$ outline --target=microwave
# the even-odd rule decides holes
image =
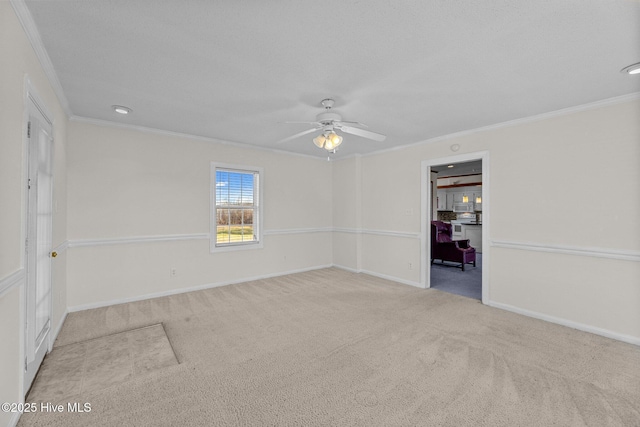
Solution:
[[[474,204],[472,203],[455,203],[453,207],[453,212],[458,213],[470,212],[474,212]]]

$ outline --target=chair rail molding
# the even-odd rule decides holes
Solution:
[[[2,297],[8,292],[15,287],[17,287],[24,283],[26,276],[24,268],[22,268],[0,280],[0,297]]]
[[[492,239],[490,243],[492,247],[542,252],[565,254],[570,255],[585,256],[614,259],[628,261],[640,262],[640,251],[625,250],[606,248],[589,247],[551,244],[546,244],[534,242],[523,242],[504,240]]]
[[[350,234],[361,234],[374,235],[396,237],[405,238],[409,238],[420,239],[420,232],[408,232],[385,230],[368,229],[356,228],[352,228],[334,227],[331,231],[336,232]]]
[[[267,236],[268,235],[274,235],[297,234],[315,233],[326,232],[331,232],[333,231],[331,227],[314,227],[312,228],[302,228],[280,229],[272,229],[264,230],[263,235]]]
[[[210,238],[210,233],[195,233],[191,234],[183,234],[161,235],[122,237],[91,239],[72,239],[64,242],[53,249],[58,252],[62,252],[70,248],[141,243],[195,240],[205,240]],[[332,232],[386,236],[402,238],[420,239],[420,232],[408,232],[384,230],[349,228],[323,227],[310,227],[308,228],[268,229],[263,232],[264,236],[288,235],[299,234],[322,233],[332,233]]]
[[[209,239],[209,233],[199,233],[195,234],[184,234],[166,235],[144,236],[124,237],[114,238],[92,239],[69,240],[67,245],[69,248],[93,246],[114,245],[136,243],[159,242],[190,240],[200,240]]]

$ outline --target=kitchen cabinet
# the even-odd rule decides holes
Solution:
[[[477,253],[482,253],[482,224],[463,224],[462,226],[463,238],[469,240],[470,246],[475,248]]]
[[[476,212],[477,211],[482,211],[482,202],[478,203],[476,201],[477,198],[482,198],[482,194],[481,189],[480,191],[476,191],[473,193],[472,194],[472,198],[470,198],[470,202],[471,200],[474,204]]]
[[[437,193],[437,210],[440,211],[446,210],[446,206],[447,200],[446,201],[447,194],[446,190],[438,190]]]
[[[446,210],[451,211],[453,210],[454,200],[454,194],[452,193],[447,192],[446,199]]]
[[[468,203],[474,203],[475,210],[480,211],[482,210],[482,204],[476,204],[475,201],[477,197],[482,197],[482,191],[481,186],[475,186],[471,187],[453,188],[437,189],[437,197],[438,201],[437,206],[437,211],[452,211],[455,203],[464,203],[463,199],[464,195],[468,197]]]

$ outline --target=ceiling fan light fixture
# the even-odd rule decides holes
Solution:
[[[330,132],[327,137],[331,142],[331,143],[335,149],[336,148],[342,143],[343,139],[342,137],[334,132]]]
[[[319,148],[323,148],[329,151],[335,150],[342,142],[343,138],[339,135],[332,131],[330,132],[319,135],[313,139],[314,144]]]
[[[323,134],[319,135],[313,139],[314,144],[319,148],[324,148],[325,144],[325,143],[327,140]]]
[[[277,143],[283,143],[311,133],[320,132],[320,135],[315,136],[312,140],[315,146],[331,153],[335,153],[337,148],[343,143],[343,137],[334,130],[339,130],[340,132],[355,135],[359,137],[381,142],[385,140],[386,135],[370,131],[362,128],[367,126],[359,122],[353,121],[343,121],[341,115],[333,111],[334,99],[327,98],[320,101],[325,110],[316,116],[316,122],[308,122],[294,121],[285,123],[302,123],[314,125],[313,127],[278,141]]]

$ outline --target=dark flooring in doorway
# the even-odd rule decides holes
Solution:
[[[450,263],[442,264],[438,261],[431,265],[431,288],[446,292],[480,300],[482,297],[482,254],[476,254],[476,267],[470,264],[467,264],[464,271]]]

